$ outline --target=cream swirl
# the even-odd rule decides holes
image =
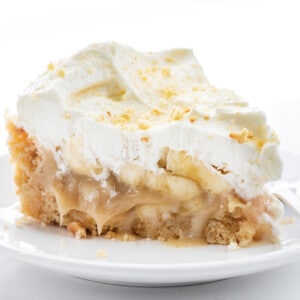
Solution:
[[[185,151],[190,155],[202,160],[207,164],[226,171],[225,177],[239,195],[246,199],[252,199],[261,193],[265,183],[279,178],[283,169],[277,152],[278,140],[266,124],[265,114],[259,109],[249,107],[247,103],[231,91],[216,88],[209,84],[191,50],[177,49],[154,53],[141,53],[129,47],[113,43],[92,45],[71,57],[49,65],[46,71],[37,78],[21,95],[18,102],[18,123],[44,147],[52,151],[60,147],[61,154],[57,160],[65,172],[70,168],[100,179],[108,172],[95,172],[101,162],[102,170],[111,170],[118,175],[125,162],[132,162],[154,172],[162,172],[157,163],[166,148],[178,151]],[[68,166],[61,165],[67,160]]]

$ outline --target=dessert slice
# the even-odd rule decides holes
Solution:
[[[190,50],[178,49],[155,53],[141,53],[129,47],[113,43],[92,45],[69,58],[48,65],[47,70],[32,83],[20,97],[17,106],[18,114],[7,122],[9,136],[8,143],[12,159],[15,165],[15,179],[23,213],[43,222],[65,226],[77,237],[84,237],[89,234],[112,237],[121,232],[154,239],[171,239],[200,238],[212,244],[228,244],[232,242],[245,246],[255,240],[276,240],[276,224],[284,208],[264,187],[267,182],[280,178],[282,166],[277,151],[278,143],[276,135],[267,127],[264,113],[256,108],[250,108],[246,102],[230,91],[215,88],[207,81],[199,64]]]

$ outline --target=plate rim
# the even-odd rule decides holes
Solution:
[[[199,269],[199,267],[221,267],[228,264],[232,265],[247,264],[255,260],[261,260],[265,262],[271,261],[276,258],[281,258],[281,257],[295,252],[300,255],[300,240],[294,243],[290,246],[285,246],[272,251],[266,254],[264,253],[245,258],[237,258],[233,260],[206,262],[188,262],[167,264],[159,263],[153,263],[149,264],[143,263],[131,263],[109,262],[98,260],[93,261],[86,259],[81,259],[61,256],[52,254],[48,254],[44,252],[39,252],[38,254],[29,250],[9,245],[2,240],[0,240],[0,251],[2,252],[9,251],[19,255],[25,255],[28,257],[32,257],[42,259],[59,263],[62,262],[69,264],[75,264],[79,266],[83,265],[95,267],[102,266],[107,266],[110,268],[122,268],[126,269],[129,267],[134,267],[146,269],[175,269],[186,268],[186,266],[192,269]],[[205,247],[228,247],[225,245],[206,245]],[[244,249],[240,248],[240,249],[231,251],[241,251]]]
[[[217,262],[199,263],[161,264],[127,263],[105,262],[96,260],[90,261],[83,259],[77,259],[42,253],[36,253],[10,246],[0,241],[0,252],[8,256],[17,261],[33,266],[83,279],[91,280],[104,283],[125,285],[130,286],[161,286],[193,284],[248,275],[277,268],[281,266],[286,265],[300,259],[300,241],[290,247],[279,249],[268,253],[256,255],[252,257],[242,258]]]

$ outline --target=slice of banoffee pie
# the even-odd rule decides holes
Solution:
[[[257,240],[275,241],[276,237],[276,225],[283,211],[283,205],[266,190],[265,183],[280,178],[282,166],[278,153],[278,139],[266,124],[265,114],[260,109],[249,107],[245,101],[230,91],[213,87],[207,80],[191,50],[177,49],[154,53],[141,53],[129,47],[113,43],[93,44],[70,58],[49,64],[46,70],[20,96],[17,105],[17,115],[8,119],[7,126],[9,134],[8,143],[12,160],[15,166],[15,181],[23,213],[47,224],[51,223],[66,227],[78,238],[91,234],[111,237],[124,233],[146,238],[163,240],[192,238],[201,239],[212,244],[226,244],[235,243],[244,247]]]

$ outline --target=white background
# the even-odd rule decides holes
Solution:
[[[24,1],[0,1],[0,78],[1,88],[0,113],[2,117],[5,107],[13,107],[19,93],[41,72],[46,68],[48,62],[69,55],[93,42],[113,40],[133,46],[141,50],[159,50],[171,47],[188,47],[194,50],[208,78],[214,86],[233,89],[253,105],[259,106],[267,110],[271,124],[279,131],[283,144],[289,147],[295,147],[295,138],[287,137],[279,126],[283,119],[288,120],[290,127],[297,121],[296,113],[292,117],[286,118],[291,111],[295,112],[292,104],[300,102],[300,90],[299,86],[300,74],[300,5],[298,0],[254,0],[250,1],[236,0],[213,0],[209,1],[185,0],[119,1],[63,0],[41,1],[28,0]],[[5,138],[3,118],[0,120],[0,154],[4,151]],[[278,112],[272,115],[274,108]],[[279,118],[278,111],[282,113]]]
[[[160,50],[172,47],[187,47],[193,49],[211,83],[218,87],[226,87],[234,90],[253,105],[261,107],[266,110],[270,124],[278,131],[282,141],[282,146],[300,151],[300,2],[291,0],[256,0],[250,1],[224,0],[198,1],[194,0],[110,1],[61,1],[36,1],[32,0],[20,1],[0,1],[0,154],[7,152],[5,145],[4,114],[5,108],[13,108],[19,94],[31,80],[46,68],[48,62],[69,55],[93,42],[113,40],[130,45],[141,50]],[[19,299],[23,293],[23,299],[33,299],[45,289],[48,299],[54,299],[61,292],[69,299],[83,299],[96,299],[96,295],[105,299],[153,297],[170,298],[198,298],[201,294],[204,299],[230,299],[242,297],[246,299],[279,299],[287,295],[293,299],[297,298],[295,293],[300,276],[300,263],[258,275],[195,287],[157,290],[121,288],[84,282],[62,277],[0,258],[0,299]],[[16,290],[22,288],[22,293]]]

